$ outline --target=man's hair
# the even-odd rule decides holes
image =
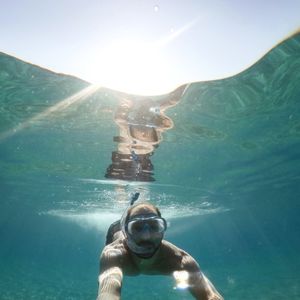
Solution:
[[[131,215],[132,210],[137,207],[140,206],[142,206],[150,208],[155,210],[156,214],[160,217],[161,217],[161,214],[158,208],[154,205],[148,202],[141,202],[137,203],[133,205],[128,208],[127,213],[125,220],[125,224],[127,223]]]

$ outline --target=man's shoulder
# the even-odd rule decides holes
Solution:
[[[190,268],[197,269],[198,265],[194,258],[187,252],[184,250],[165,240],[163,240],[161,250],[162,248],[162,257],[163,257],[168,261],[170,261],[176,265],[177,267],[180,266],[180,268]]]
[[[190,255],[187,252],[180,248],[170,242],[166,240],[163,240],[161,246],[162,250],[168,254],[172,254],[177,256],[181,256]]]
[[[128,252],[124,245],[123,241],[122,239],[118,239],[113,242],[112,243],[105,246],[100,256],[100,265],[102,269],[104,269],[115,266],[122,267],[124,263],[128,258]]]
[[[109,258],[119,258],[125,255],[127,255],[127,251],[128,252],[124,244],[124,240],[120,238],[105,246],[101,254],[100,258],[101,260]]]
[[[168,264],[172,263],[175,266],[181,265],[182,260],[183,258],[186,254],[186,252],[181,249],[170,242],[165,240],[163,240],[161,245],[160,252],[160,259],[162,259]]]

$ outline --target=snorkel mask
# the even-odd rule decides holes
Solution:
[[[155,253],[158,249],[160,245],[163,238],[164,233],[167,228],[167,224],[165,219],[161,217],[158,210],[158,214],[154,213],[138,214],[138,215],[128,218],[128,211],[132,206],[125,211],[121,220],[122,230],[126,238],[126,243],[130,250],[138,256],[144,258],[151,258]]]
[[[128,234],[137,236],[142,235],[148,230],[149,234],[153,234],[164,233],[167,227],[166,220],[154,214],[152,215],[140,215],[129,220],[127,224],[125,226],[125,230]]]

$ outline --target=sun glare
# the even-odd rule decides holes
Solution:
[[[148,95],[155,95],[167,93],[186,82],[178,82],[178,71],[176,72],[176,65],[172,59],[171,49],[170,44],[196,24],[200,18],[198,17],[176,30],[172,29],[169,35],[155,41],[149,42],[145,40],[128,38],[115,40],[106,46],[93,49],[89,56],[89,66],[85,68],[85,78],[91,82],[100,86],[110,88],[116,90],[133,94]]]

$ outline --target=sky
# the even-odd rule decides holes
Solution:
[[[300,28],[300,0],[209,0],[172,0],[56,0],[0,0],[0,51],[6,53],[55,72],[69,74],[99,85],[125,92],[143,95],[157,95],[167,93],[184,83],[218,79],[234,75],[244,70],[253,64],[274,46]]]

